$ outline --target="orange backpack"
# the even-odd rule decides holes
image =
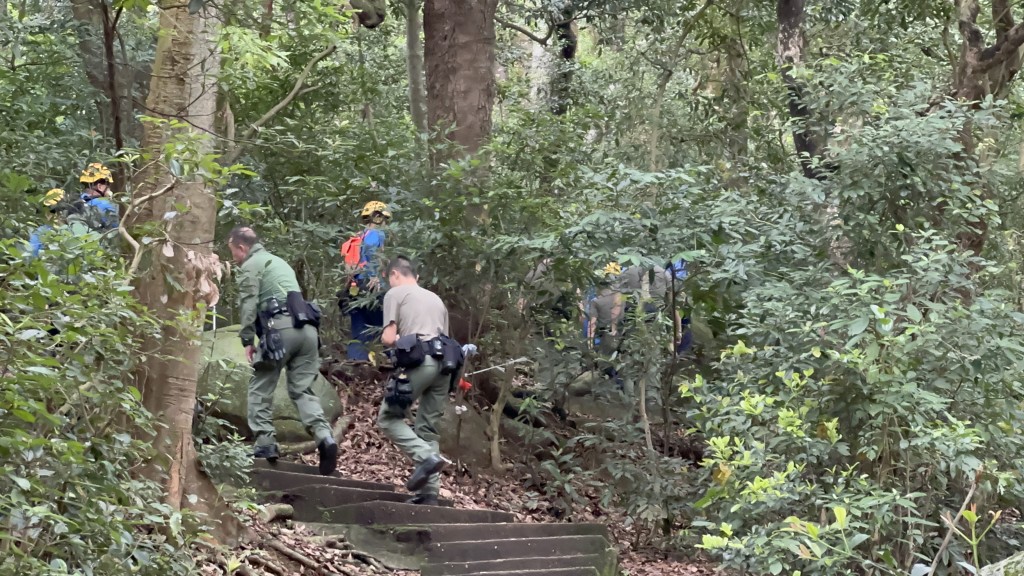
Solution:
[[[350,238],[343,243],[340,248],[340,253],[346,266],[351,267],[361,267],[361,244],[366,233],[365,231]]]

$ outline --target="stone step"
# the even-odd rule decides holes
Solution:
[[[489,572],[476,572],[474,576],[601,576],[596,568],[592,567],[579,567],[577,568],[547,569],[539,570],[520,570]]]
[[[255,485],[259,489],[270,492],[285,492],[300,487],[312,485],[323,485],[370,490],[394,492],[395,488],[393,485],[342,478],[334,476],[324,476],[284,471],[266,468],[255,468],[252,473]]]
[[[488,524],[454,524],[402,525],[371,525],[331,524],[304,522],[307,528],[320,535],[342,535],[358,549],[373,554],[389,568],[407,570],[418,570],[427,557],[427,546],[433,543],[449,541],[496,540],[511,538],[585,535],[606,536],[606,527],[601,524],[516,524],[510,523]]]
[[[434,560],[421,566],[421,576],[464,576],[484,574],[490,572],[507,573],[524,572],[528,574],[532,572],[550,572],[555,570],[576,569],[592,569],[603,576],[607,574],[614,574],[614,570],[603,573],[595,567],[603,565],[605,558],[600,555],[585,555],[539,558],[509,558],[476,562],[439,562]]]
[[[277,501],[292,505],[295,511],[295,518],[315,518],[319,516],[321,510],[347,505],[369,502],[380,501],[404,503],[414,495],[411,494],[320,485],[309,485],[291,489],[287,491],[276,491],[268,493]],[[453,503],[448,500],[439,501],[439,505],[450,507]]]
[[[428,544],[436,542],[470,542],[482,540],[505,540],[515,538],[546,538],[554,536],[598,536],[608,539],[608,528],[602,524],[539,524],[501,523],[499,524],[432,524],[416,526],[390,526],[382,528],[392,534],[396,539],[415,540]]]
[[[512,539],[517,538],[535,538],[565,536],[599,536],[608,539],[607,526],[596,523],[494,523],[492,524],[435,524],[402,526],[386,525],[372,528],[398,542],[418,542],[422,544],[445,542]],[[350,526],[339,524],[306,523],[310,529],[323,535],[345,535]]]
[[[264,459],[254,459],[253,464],[253,470],[263,469],[310,475],[321,477],[317,466],[303,464],[298,462],[293,462],[281,460],[272,463]],[[336,470],[331,476],[336,477],[341,477],[340,471]]]
[[[433,543],[427,547],[428,558],[433,562],[477,562],[503,558],[534,558],[585,555],[606,555],[615,551],[603,536],[558,536],[556,537],[525,538],[498,540],[447,542]]]
[[[444,542],[492,540],[502,540],[520,538],[540,538],[564,536],[598,536],[608,539],[607,525],[597,523],[496,523],[483,525],[475,524],[437,524],[420,527],[420,529],[426,531],[431,542]]]
[[[303,522],[317,522],[337,524],[376,525],[384,524],[397,525],[442,524],[477,524],[514,522],[514,517],[511,513],[483,510],[458,509],[439,506],[427,506],[392,502],[374,501],[357,504],[352,504],[320,509],[317,517],[300,517],[297,509],[295,520]]]

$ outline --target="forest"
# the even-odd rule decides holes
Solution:
[[[238,486],[252,466],[252,442],[222,406],[227,393],[203,375],[226,360],[210,357],[209,334],[239,321],[237,271],[227,245],[229,230],[245,224],[294,269],[304,296],[322,307],[321,369],[346,408],[340,470],[362,480],[397,482],[406,467],[360,478],[357,470],[380,469],[371,442],[382,380],[376,359],[355,366],[343,356],[353,331],[337,300],[349,279],[338,245],[361,230],[359,215],[366,202],[383,201],[391,212],[382,259],[406,254],[419,264],[419,281],[447,304],[453,338],[481,349],[466,370],[473,388],[459,393],[481,428],[461,428],[485,456],[445,473],[453,501],[490,484],[509,487],[501,509],[536,522],[607,522],[620,556],[620,574],[895,575],[1013,574],[1024,536],[1019,507],[1024,489],[1024,272],[1023,5],[1008,0],[7,0],[0,21],[0,480],[0,575],[276,574],[273,563],[235,560],[260,523],[256,493]],[[627,311],[628,332],[610,355],[584,331],[588,297],[609,270],[674,270],[659,311]],[[116,218],[103,235],[57,225],[34,255],[27,239],[51,220],[51,190],[78,195],[94,162],[103,165]],[[348,573],[386,573],[374,561]],[[334,574],[305,566],[286,573]]]

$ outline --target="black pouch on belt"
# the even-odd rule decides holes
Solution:
[[[265,331],[259,342],[261,353],[264,359],[279,362],[285,358],[286,350],[282,335],[279,330],[273,327],[273,322],[271,321],[269,326]]]
[[[416,368],[422,365],[425,359],[425,354],[424,345],[415,334],[411,334],[400,337],[395,344],[395,362],[397,367],[402,368],[411,369]]]
[[[319,306],[305,300],[300,292],[294,291],[287,293],[286,302],[287,309],[292,318],[294,328],[300,329],[307,324],[319,329],[322,315]]]
[[[399,370],[391,375],[386,384],[384,399],[388,405],[403,410],[412,405],[413,401],[413,391],[410,380],[404,370]]]

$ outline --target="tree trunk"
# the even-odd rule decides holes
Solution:
[[[139,124],[133,120],[132,89],[135,76],[133,68],[127,60],[118,63],[115,53],[118,42],[118,26],[122,9],[115,9],[102,0],[72,0],[72,16],[76,23],[83,68],[91,86],[105,97],[96,103],[100,111],[104,135],[112,140],[118,150],[125,146],[126,138],[138,136]],[[115,180],[123,182],[123,177]]]
[[[145,361],[136,374],[137,388],[143,392],[143,403],[161,423],[152,442],[158,456],[148,469],[150,475],[163,482],[166,488],[166,504],[177,510],[185,506],[207,514],[221,540],[233,541],[240,529],[210,480],[199,470],[191,430],[201,352],[199,345],[204,307],[217,301],[214,280],[218,265],[212,246],[216,215],[216,198],[201,180],[194,176],[178,181],[166,168],[154,166],[142,173],[134,191],[133,204],[146,201],[130,223],[164,227],[167,242],[147,255],[148,265],[134,280],[138,299],[165,321],[158,335],[151,337],[144,347]],[[219,59],[214,43],[215,16],[209,4],[199,14],[190,14],[185,4],[176,2],[160,11],[160,30],[147,104],[152,115],[184,120],[188,127],[146,124],[142,147],[156,159],[165,159],[164,147],[171,138],[185,134],[198,140],[202,154],[213,151],[207,132],[213,129]]]
[[[431,128],[443,129],[450,140],[460,145],[467,154],[474,154],[491,134],[492,111],[496,93],[494,73],[496,36],[494,19],[497,0],[425,0],[423,20],[425,36],[424,58],[425,62],[428,122]]]
[[[568,111],[571,101],[571,85],[575,73],[578,38],[577,26],[574,20],[575,12],[571,7],[563,9],[558,16],[562,19],[554,24],[555,36],[560,58],[556,65],[551,83],[551,96],[550,100],[552,113],[556,115],[563,115]]]
[[[742,15],[745,10],[747,0],[736,0],[728,17],[729,27],[729,35],[725,45],[726,57],[723,78],[723,97],[725,109],[730,111],[726,114],[728,128],[727,137],[727,148],[734,163],[746,158],[748,151],[748,122],[747,63],[745,47],[743,41],[743,28]]]
[[[262,11],[259,24],[259,34],[261,39],[266,39],[270,34],[272,30],[274,9],[274,0],[264,0],[262,7]]]
[[[984,35],[976,23],[981,9],[978,0],[955,0],[955,14],[962,39],[961,53],[958,68],[954,73],[955,82],[952,96],[956,99],[978,104],[989,95],[997,99],[1005,98],[1021,67],[1020,49],[1024,41],[1024,24],[1015,24],[1013,13],[1009,0],[993,0],[991,8],[992,21],[996,34],[996,43],[990,46],[984,46]],[[961,247],[979,255],[985,246],[989,224],[982,219],[971,224],[971,229],[958,235],[957,240]],[[965,154],[974,156],[975,148],[973,129],[970,123],[962,128],[960,138]]]
[[[802,85],[792,76],[792,69],[802,63],[804,58],[805,42],[803,27],[805,16],[804,0],[777,0],[777,22],[778,26],[777,49],[777,61],[787,88],[789,115],[794,122],[793,137],[794,143],[804,175],[808,178],[823,180],[827,177],[827,170],[823,163],[826,142],[825,135],[820,131],[815,130],[810,113],[804,102]]]
[[[427,116],[426,91],[424,75],[424,62],[423,45],[421,40],[422,24],[421,14],[422,4],[420,0],[405,0],[407,13],[406,30],[407,66],[409,81],[409,96],[410,112],[414,125],[419,133],[424,133],[428,131]]]

